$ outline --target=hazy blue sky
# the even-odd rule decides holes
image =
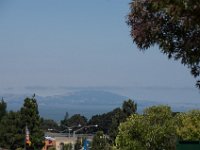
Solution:
[[[195,81],[186,67],[182,66],[179,62],[167,59],[167,57],[159,52],[158,48],[154,47],[144,53],[138,50],[136,46],[132,43],[132,40],[129,34],[129,29],[126,23],[126,16],[129,11],[129,0],[53,0],[0,0],[0,91],[13,91],[11,90],[29,87],[51,87],[51,88],[84,86],[89,87],[107,86],[122,87],[148,87],[187,88],[194,88]],[[195,89],[196,95],[199,91]]]

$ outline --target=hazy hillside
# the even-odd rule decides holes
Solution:
[[[78,113],[82,114],[88,117],[91,117],[92,115],[104,113],[110,111],[115,108],[117,107],[121,107],[122,104],[124,100],[128,99],[128,97],[122,96],[121,95],[110,92],[98,90],[81,90],[79,91],[75,91],[70,94],[66,95],[62,95],[48,96],[45,97],[37,95],[36,96],[37,102],[38,100],[40,114],[42,117],[49,118],[59,121],[59,120],[63,119],[64,116],[67,111],[70,115],[77,113]],[[2,95],[7,103],[9,111],[10,110],[18,110],[23,104],[23,100],[28,96],[32,96],[31,94],[23,95],[5,94],[7,95]],[[170,105],[174,111],[183,111],[191,109],[199,108],[198,105],[191,104],[185,103],[179,104],[181,103],[170,103]],[[138,100],[132,99],[137,102],[138,106],[138,112],[142,112],[143,109],[153,105],[166,104],[168,103],[161,103],[153,101],[142,100]]]
[[[36,95],[36,98],[38,102],[39,106],[40,115],[46,118],[51,118],[57,120],[63,119],[64,115],[66,111],[71,115],[75,113],[80,113],[88,117],[91,117],[92,115],[107,112],[113,109],[113,108],[121,106],[121,103],[128,97],[126,97],[109,92],[92,90],[94,91],[82,91],[74,92],[68,95],[62,95],[48,96],[44,97]],[[3,96],[8,105],[8,109],[11,110],[17,110],[23,105],[23,101],[27,96],[31,96],[30,94],[28,95],[19,95],[7,94]]]

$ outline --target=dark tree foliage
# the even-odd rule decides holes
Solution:
[[[59,126],[58,125],[54,120],[50,119],[43,119],[42,117],[41,122],[41,129],[45,130],[43,131],[48,131],[48,129],[57,130],[55,131],[59,130]]]
[[[181,60],[181,63],[187,66],[191,70],[191,74],[196,78],[200,76],[200,25],[200,0],[133,0],[130,4],[130,11],[127,22],[131,29],[131,34],[134,44],[135,42],[142,51],[154,45],[158,45],[162,53],[166,54],[169,58],[173,58],[176,60]],[[200,81],[198,78],[196,84],[200,89]]]
[[[128,99],[128,100],[123,102],[122,109],[125,114],[127,117],[131,115],[132,114],[136,113],[137,109],[137,105],[138,104],[134,103],[135,102],[130,99]]]
[[[43,146],[44,137],[44,133],[41,128],[41,119],[39,115],[37,102],[33,95],[33,97],[31,98],[27,98],[24,100],[24,104],[20,111],[21,115],[22,128],[23,128],[25,132],[25,130],[26,124],[28,128],[30,132],[30,134],[31,146],[37,149],[41,149]]]
[[[97,124],[98,126],[98,130],[102,131],[106,134],[109,134],[110,129],[112,125],[112,121],[114,117],[116,112],[121,111],[120,107],[113,110],[113,111],[106,113],[105,113],[101,115],[96,115],[92,117],[89,121],[89,124],[93,125]],[[90,129],[92,130],[96,130],[95,127],[94,129]]]
[[[0,121],[2,117],[6,114],[6,110],[7,106],[6,101],[5,103],[3,97],[2,100],[0,102]]]
[[[104,134],[108,134],[110,138],[110,142],[113,143],[118,133],[118,128],[119,124],[125,121],[126,121],[127,117],[128,117],[133,114],[136,113],[137,109],[137,104],[132,101],[131,99],[127,99],[129,100],[124,101],[122,107],[123,108],[116,108],[111,111],[107,113],[105,113],[101,115],[96,115],[92,117],[89,121],[89,124],[97,124],[98,126],[98,132],[99,131],[103,131]],[[96,130],[97,130],[97,129],[90,129],[90,132]]]
[[[68,119],[67,120],[65,116],[64,120],[61,121],[61,127],[63,124],[64,128],[65,126],[70,127],[74,127],[74,128],[79,126],[79,125],[83,126],[87,125],[87,118],[86,117],[79,114],[75,114],[72,116]]]
[[[3,117],[0,122],[0,147],[11,149],[24,148],[25,144],[25,127],[27,126],[30,132],[30,136],[31,144],[30,149],[41,149],[43,146],[44,134],[42,130],[41,129],[41,119],[39,115],[37,103],[35,98],[33,97],[31,98],[27,98],[24,100],[24,104],[20,111],[18,112],[9,112],[5,115]],[[5,111],[6,106],[4,102],[2,100],[3,107]]]
[[[23,129],[21,127],[21,123],[22,125],[21,119],[20,112],[11,112],[13,111],[9,112],[4,116],[0,122],[0,147],[8,149],[14,149],[12,150],[22,147],[24,147],[24,143],[25,135]]]
[[[113,112],[112,121],[108,131],[108,134],[110,138],[110,142],[113,143],[115,142],[115,139],[118,133],[118,127],[120,124],[120,123],[125,121],[127,117],[127,115],[121,110],[123,109],[117,108],[113,110]]]

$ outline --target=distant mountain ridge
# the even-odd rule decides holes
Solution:
[[[71,115],[76,114],[81,114],[89,118],[94,115],[99,114],[105,113],[111,111],[115,108],[123,106],[122,105],[123,101],[128,99],[128,97],[124,96],[114,93],[106,91],[100,90],[79,90],[81,91],[76,91],[72,92],[69,94],[65,95],[43,96],[36,95],[36,97],[38,104],[40,115],[45,118],[53,119],[58,121],[64,118],[65,113],[67,112]],[[24,99],[28,96],[29,97],[33,96],[30,94],[17,94],[19,95],[11,94],[5,94],[0,97],[4,97],[4,100],[7,102],[8,110],[19,110],[23,104]],[[178,104],[174,103],[174,104],[170,106],[172,107],[174,111],[184,111],[190,109],[194,109],[194,108],[198,109],[200,107],[193,105],[195,104],[181,103],[183,104],[178,103]],[[155,105],[164,104],[159,102],[151,101],[139,100],[131,99],[134,100],[138,105],[138,112],[142,112],[143,109],[150,106]]]
[[[120,107],[123,101],[127,99],[127,97],[116,94],[110,92],[93,90],[85,90],[83,91],[77,91],[67,95],[62,95],[48,96],[44,97],[42,96],[36,95],[36,97],[38,104],[40,114],[42,117],[49,118],[57,120],[63,119],[66,112],[69,112],[70,115],[77,113],[83,114],[84,115],[88,117],[91,117],[92,115],[104,113],[110,111],[114,108],[116,107]],[[1,97],[4,97],[5,101],[7,102],[8,110],[19,110],[20,108],[23,104],[24,99],[29,96],[31,98],[30,94],[26,95],[24,94],[22,95],[6,94]]]

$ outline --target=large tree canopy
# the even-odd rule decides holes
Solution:
[[[22,147],[24,147],[25,133],[24,135],[23,128],[21,126],[22,123],[21,120],[20,112],[16,112],[10,111],[12,112],[9,112],[4,116],[0,122],[0,147],[10,149],[14,149],[12,150]]]
[[[191,74],[195,77],[199,77],[200,73],[200,20],[200,0],[139,0],[133,0],[130,4],[130,11],[127,22],[131,29],[131,35],[134,41],[141,50],[144,50],[154,45],[158,45],[162,53],[166,54],[169,58],[173,58],[176,60],[181,60],[181,63],[187,66],[191,70]],[[197,79],[197,85],[200,89],[200,80]]]
[[[23,127],[25,131],[25,127],[27,126],[30,132],[31,146],[32,147],[39,149],[41,149],[43,146],[44,134],[41,128],[41,120],[38,109],[37,100],[36,101],[35,96],[31,97],[33,98],[29,98],[27,97],[24,101],[23,107],[21,107],[20,113],[21,117],[22,129]]]
[[[170,107],[166,106],[152,106],[152,107],[145,109],[143,115],[138,114],[134,114],[128,118],[126,122],[121,123],[119,127],[119,131],[116,140],[116,149],[121,150],[157,150],[162,149],[173,150],[175,149],[176,133],[176,129],[174,125],[174,122],[172,114]]]
[[[191,140],[195,141],[196,139],[196,141],[200,140],[200,110],[193,110],[191,111],[186,113],[182,113],[178,114],[176,118],[177,122],[176,124],[177,136],[178,136],[180,140]]]
[[[118,150],[159,150],[163,149],[170,150],[176,150],[176,141],[178,140],[183,141],[181,140],[192,141],[200,141],[200,110],[193,110],[188,112],[178,113],[172,113],[170,106],[165,106],[159,105],[161,106],[153,106],[145,109],[143,114],[134,114],[129,117],[126,121],[120,124],[118,128],[119,130],[118,134],[115,140],[116,144],[115,149]]]

